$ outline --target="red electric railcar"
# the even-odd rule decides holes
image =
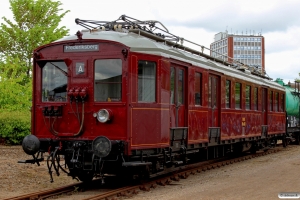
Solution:
[[[285,139],[285,89],[268,78],[233,60],[229,63],[209,56],[179,43],[185,40],[171,34],[166,30],[155,25],[158,21],[140,21],[122,15],[119,20],[110,22],[88,21],[76,19],[77,23],[89,29],[38,48],[34,51],[33,80],[32,134],[23,139],[23,149],[28,154],[33,155],[34,159],[25,161],[31,163],[39,163],[43,158],[43,153],[49,152],[47,159],[49,170],[64,170],[72,176],[84,181],[90,180],[96,175],[133,173],[142,171],[153,176],[187,163],[217,157],[233,151],[237,152],[267,148],[278,139]],[[64,156],[65,165],[60,164],[60,155]],[[162,31],[155,34],[154,29]]]

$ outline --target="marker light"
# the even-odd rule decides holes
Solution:
[[[94,113],[94,117],[97,117],[97,120],[102,123],[106,123],[108,121],[112,119],[112,112],[110,110],[104,109],[99,110],[97,113]]]

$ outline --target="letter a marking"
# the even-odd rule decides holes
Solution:
[[[80,64],[78,71],[78,73],[83,73],[83,70],[81,65]]]

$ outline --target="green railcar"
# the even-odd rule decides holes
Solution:
[[[276,82],[285,87],[286,93],[286,100],[285,98],[286,104],[286,111],[288,116],[294,116],[298,118],[299,118],[299,107],[300,101],[299,94],[300,94],[297,88],[293,87],[292,84],[286,84],[281,80],[283,79],[276,79]]]
[[[299,119],[300,107],[300,93],[299,89],[300,83],[298,82],[285,84],[282,80],[282,79],[277,78],[275,82],[285,87],[286,95],[285,99],[287,119],[287,128],[286,133],[287,131],[287,135],[292,141],[296,141],[298,143],[299,143],[300,129]]]

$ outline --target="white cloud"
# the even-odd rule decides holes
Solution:
[[[265,40],[265,45],[266,53],[270,53],[286,51],[289,50],[289,51],[298,49],[300,46],[300,40],[299,36],[300,30],[300,26],[294,26],[289,28],[285,31],[277,31],[264,34]]]
[[[300,39],[298,36],[300,32],[300,19],[299,15],[300,1],[296,0],[275,0],[271,1],[265,0],[216,0],[212,1],[202,0],[187,0],[183,1],[169,0],[132,0],[128,1],[114,0],[103,1],[95,0],[76,1],[72,0],[60,0],[63,4],[62,9],[72,11],[66,15],[61,24],[70,29],[70,34],[74,34],[84,28],[75,24],[75,18],[94,20],[113,21],[123,14],[142,20],[157,20],[163,23],[174,34],[184,38],[208,47],[213,41],[215,34],[226,30],[231,33],[247,34],[254,31],[256,34],[261,31],[265,39],[266,62],[265,60],[267,74],[274,79],[279,78],[286,80],[294,80],[300,71]],[[9,6],[9,0],[1,0],[0,15],[11,19],[12,15]],[[0,22],[4,22],[1,18]]]
[[[278,52],[267,54],[266,59],[266,71],[269,76],[274,79],[279,78],[283,79],[286,84],[289,81],[294,82],[295,78],[299,78],[300,68],[300,57],[299,59],[300,51],[300,46],[298,49],[294,50],[279,52]]]

